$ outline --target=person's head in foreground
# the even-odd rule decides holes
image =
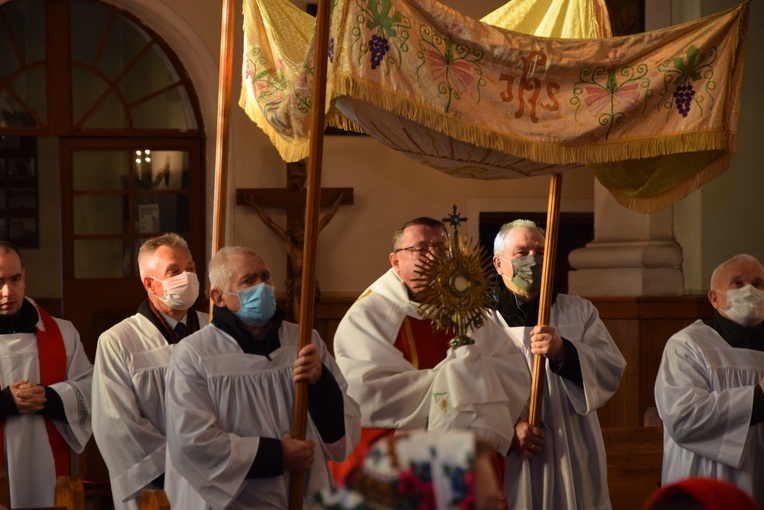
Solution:
[[[472,432],[462,431],[436,432],[414,431],[409,433],[384,436],[372,446],[363,463],[349,478],[347,488],[331,494],[323,493],[318,494],[315,508],[343,510],[347,509],[362,510],[426,509],[497,510],[505,508],[502,487],[495,464],[496,458],[494,451],[490,446],[476,439]]]
[[[726,481],[710,478],[689,478],[666,485],[655,491],[645,503],[643,510],[757,510],[757,506],[748,494],[736,486]]]

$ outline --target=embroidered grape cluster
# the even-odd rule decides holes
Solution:
[[[385,55],[390,49],[387,39],[374,34],[369,43],[369,48],[371,52],[371,68],[376,69],[381,63]]]
[[[334,39],[333,37],[329,39],[328,52],[328,57],[330,62],[333,63],[334,59]]]
[[[695,94],[692,84],[688,83],[685,85],[678,85],[673,95],[678,111],[683,117],[687,117],[689,113],[692,101]]]

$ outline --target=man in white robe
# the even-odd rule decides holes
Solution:
[[[136,509],[141,491],[147,489],[163,489],[166,449],[165,426],[165,379],[172,349],[183,337],[198,330],[208,322],[207,314],[190,309],[198,297],[199,285],[192,256],[185,239],[172,233],[147,240],[139,250],[138,262],[141,280],[148,297],[140,306],[137,313],[114,326],[100,336],[95,359],[93,395],[93,434],[109,471],[114,508],[118,510]]]
[[[211,298],[215,304],[212,323],[183,341],[172,353],[167,380],[167,465],[165,489],[172,507],[186,510],[264,508],[283,509],[288,507],[290,471],[307,470],[303,486],[303,507],[308,508],[314,494],[332,485],[327,460],[342,461],[357,443],[360,428],[358,405],[347,396],[345,380],[323,342],[314,330],[311,344],[298,351],[298,325],[283,321],[284,313],[278,309],[266,262],[250,248],[229,247],[219,250],[210,263]],[[295,390],[295,382],[308,381],[308,415],[306,441],[291,438]]]
[[[505,455],[514,432],[506,429],[507,421],[514,422],[525,404],[530,382],[527,371],[517,369],[522,357],[515,347],[500,341],[501,335],[481,334],[479,343],[448,350],[454,332],[435,331],[433,324],[421,315],[416,294],[421,278],[418,267],[436,243],[445,243],[446,230],[443,223],[432,218],[422,217],[403,224],[393,235],[393,249],[389,256],[392,267],[363,293],[342,319],[334,337],[334,349],[338,364],[347,380],[349,395],[361,405],[362,445],[354,454],[356,464],[363,458],[369,445],[379,434],[373,435],[374,429],[403,430],[426,428],[433,430],[472,430],[482,439],[488,441],[501,455]],[[351,470],[353,466],[343,466],[344,470]]]
[[[656,404],[664,426],[663,485],[688,477],[711,477],[729,481],[751,495],[759,506],[764,508],[764,266],[751,255],[737,255],[718,266],[712,275],[709,299],[715,309],[713,321],[708,326],[699,320],[672,336],[666,344],[655,385]]]
[[[425,428],[430,404],[430,389],[434,376],[433,368],[447,356],[450,335],[435,331],[431,322],[423,319],[418,310],[420,303],[414,298],[419,276],[415,269],[434,244],[445,242],[446,231],[442,222],[424,217],[405,223],[393,236],[393,249],[390,254],[391,268],[362,294],[340,322],[334,338],[334,350],[337,362],[348,382],[350,396],[361,406],[362,426],[389,429],[408,429]]]
[[[90,399],[92,376],[92,366],[85,353],[77,331],[70,322],[51,317],[33,301],[25,296],[25,273],[20,252],[12,244],[0,241],[0,388],[0,428],[3,432],[0,447],[7,474],[11,508],[53,506],[57,476],[68,476],[70,448],[80,454],[90,437]]]
[[[509,338],[525,355],[524,368],[531,372],[534,355],[544,355],[546,374],[540,427],[531,427],[525,415],[515,423],[515,437],[507,459],[505,489],[509,507],[514,510],[533,509],[611,509],[607,485],[605,450],[596,410],[606,403],[618,388],[626,363],[591,302],[575,296],[556,294],[553,298],[549,325],[537,325],[541,271],[545,241],[543,231],[530,220],[517,220],[503,226],[494,241],[494,265],[504,284],[499,297],[499,306],[491,319],[502,327]]]

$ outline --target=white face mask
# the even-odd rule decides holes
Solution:
[[[151,278],[161,282],[165,293],[159,297],[160,301],[169,307],[175,310],[186,310],[191,307],[198,297],[199,291],[199,283],[197,275],[192,272],[184,272],[173,277],[162,280],[152,277]]]
[[[725,293],[727,296],[727,307],[724,311],[725,315],[731,320],[743,326],[751,326],[756,325],[764,321],[764,290],[755,288],[750,284],[738,289],[730,289]]]

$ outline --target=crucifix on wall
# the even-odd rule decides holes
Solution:
[[[287,257],[287,277],[286,284],[287,298],[286,311],[288,320],[295,320],[299,317],[305,226],[305,211],[307,192],[305,185],[307,175],[306,160],[287,164],[287,182],[285,188],[236,189],[236,204],[250,206],[258,215],[268,228],[282,240]],[[318,233],[332,220],[340,205],[353,205],[353,188],[321,188],[320,204],[328,207],[318,220]],[[268,207],[286,207],[286,227],[279,226],[264,209]],[[316,302],[321,297],[316,283]]]

